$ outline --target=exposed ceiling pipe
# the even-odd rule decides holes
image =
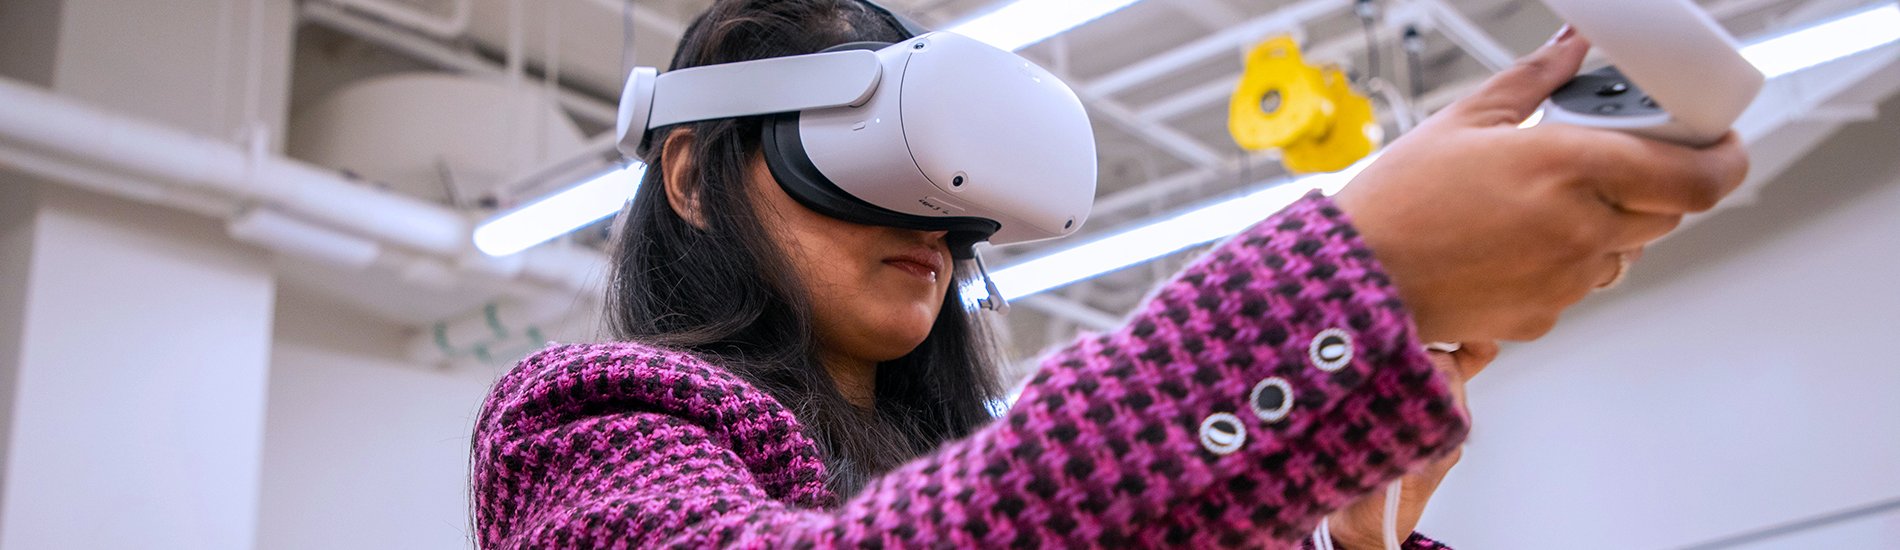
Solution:
[[[120,174],[82,165],[36,152],[19,148],[0,140],[0,167],[8,167],[99,194],[115,196],[142,203],[166,207],[214,218],[230,217],[241,211],[243,206],[235,201],[209,195],[193,196],[187,191],[154,186]]]
[[[337,228],[349,228],[374,238],[424,252],[453,257],[469,249],[469,222],[456,211],[343,180],[337,173],[281,157],[256,158],[234,145],[89,106],[15,81],[0,79],[0,103],[10,107],[0,111],[0,136],[31,148],[52,152],[80,162],[189,187],[216,191],[245,201],[271,205],[310,220]]]
[[[230,220],[227,224],[227,231],[233,238],[289,254],[355,270],[367,268],[386,252],[377,242],[306,222],[270,208],[254,208]]]
[[[505,258],[490,258],[473,252],[470,220],[454,210],[347,180],[339,174],[282,157],[253,155],[236,146],[73,101],[9,79],[0,81],[0,138],[0,163],[92,190],[126,198],[226,218],[235,237],[281,251],[352,269],[364,268],[369,260],[405,273],[438,273],[449,279],[468,276],[499,280],[521,279],[570,292],[597,293],[597,281],[590,279],[605,259],[595,252],[559,246]]]
[[[552,335],[570,332],[576,320],[589,321],[597,318],[604,296],[607,261],[603,254],[577,246],[540,246],[516,255],[519,277],[559,284],[563,291],[535,295],[531,297],[517,296],[500,298],[471,313],[431,324],[411,338],[406,347],[410,359],[420,363],[452,366],[459,364],[491,365],[521,357],[546,345]]]
[[[249,208],[232,198],[155,185],[139,179],[0,144],[0,166],[10,167],[93,192],[166,207],[214,218],[227,219],[227,232],[236,240],[354,270],[367,266],[383,255],[384,249],[376,242],[304,222],[267,208]]]
[[[406,350],[409,359],[419,363],[449,366],[468,364],[491,365],[508,362],[527,355],[548,345],[553,334],[572,332],[570,325],[578,318],[593,319],[598,315],[574,315],[576,308],[587,314],[596,313],[601,303],[596,296],[585,300],[546,300],[526,301],[505,299],[488,303],[468,316],[427,326],[407,343]]]

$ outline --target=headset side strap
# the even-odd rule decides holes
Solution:
[[[698,67],[665,73],[659,76],[654,87],[652,115],[647,128],[657,128],[688,122],[858,105],[868,100],[876,90],[882,71],[881,63],[874,52],[857,50],[814,54]]]

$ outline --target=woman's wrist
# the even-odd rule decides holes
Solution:
[[[1381,534],[1376,525],[1369,534],[1352,525],[1351,519],[1346,517],[1344,512],[1333,514],[1329,521],[1332,544],[1333,550],[1382,550],[1384,546]]]

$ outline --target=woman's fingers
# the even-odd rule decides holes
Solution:
[[[1480,90],[1396,142],[1333,199],[1351,219],[1411,311],[1420,336],[1429,340],[1535,339],[1550,331],[1564,310],[1616,276],[1627,255],[1677,228],[1686,213],[1708,210],[1739,186],[1747,171],[1747,155],[1734,135],[1705,149],[1684,147],[1614,131],[1550,124],[1525,131],[1514,128],[1557,88],[1572,79],[1588,47],[1587,40],[1560,38],[1485,84]]]
[[[1469,380],[1483,371],[1498,355],[1501,349],[1497,341],[1463,342],[1459,350],[1451,354],[1456,362],[1460,373],[1465,380]]]
[[[1454,116],[1474,126],[1517,125],[1529,117],[1556,90],[1576,75],[1590,47],[1589,42],[1567,27],[1551,42],[1485,82],[1476,93],[1446,109]]]
[[[1748,157],[1738,138],[1732,133],[1719,143],[1703,149],[1696,149],[1617,132],[1565,127],[1564,132],[1589,135],[1573,139],[1587,139],[1590,145],[1576,149],[1581,153],[1577,160],[1589,178],[1583,182],[1594,186],[1597,193],[1617,208],[1630,212],[1669,215],[1678,215],[1709,210],[1742,183],[1748,171]]]
[[[1627,212],[1617,214],[1613,222],[1615,226],[1612,239],[1607,244],[1611,250],[1626,250],[1639,249],[1665,236],[1677,228],[1682,220],[1682,215],[1655,214]]]

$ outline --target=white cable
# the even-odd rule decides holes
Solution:
[[[1383,517],[1382,515],[1384,547],[1388,550],[1401,550],[1397,529],[1399,506],[1402,496],[1402,479],[1395,481],[1389,485],[1385,496]],[[1327,517],[1322,519],[1312,536],[1314,550],[1336,550]]]
[[[1384,545],[1387,550],[1401,550],[1397,530],[1399,507],[1402,495],[1402,478],[1393,481],[1388,488],[1384,504],[1383,529]]]
[[[1313,542],[1314,550],[1336,550],[1333,544],[1328,522],[1327,518],[1322,519],[1312,538]]]
[[[1366,81],[1365,86],[1368,90],[1379,96],[1384,100],[1392,114],[1399,134],[1403,135],[1408,133],[1420,122],[1411,102],[1391,83],[1382,78],[1373,78]]]

